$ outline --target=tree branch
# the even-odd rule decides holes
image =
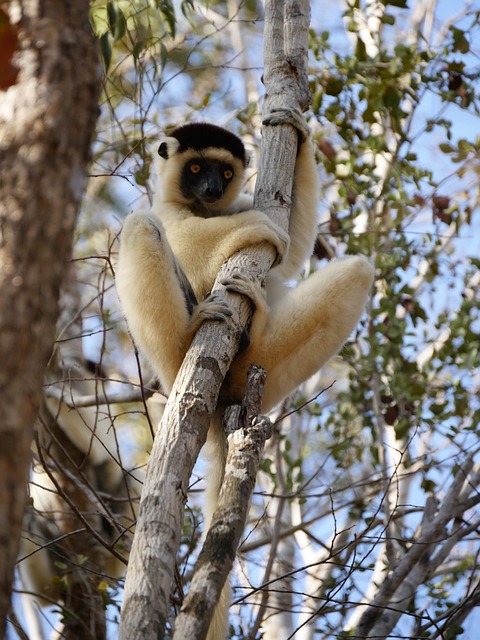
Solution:
[[[248,376],[244,402],[242,407],[232,407],[229,413],[228,425],[232,431],[228,438],[229,445],[224,478],[217,508],[213,516],[203,547],[196,564],[188,595],[176,620],[174,640],[203,640],[208,632],[209,624],[227,578],[233,566],[239,541],[244,528],[249,506],[250,497],[255,485],[256,476],[265,442],[271,435],[272,426],[267,417],[256,422],[256,417],[261,413],[261,404],[265,379],[265,370],[252,366]]]
[[[404,611],[404,607],[396,612],[391,610],[392,603],[403,602],[412,595],[427,573],[429,568],[429,561],[434,547],[446,539],[446,525],[464,512],[464,507],[462,503],[475,486],[470,476],[473,465],[473,454],[470,454],[458,471],[441,505],[438,509],[433,499],[428,499],[422,521],[414,541],[395,568],[384,581],[370,604],[361,617],[354,634],[360,637],[388,637],[396,622]]]

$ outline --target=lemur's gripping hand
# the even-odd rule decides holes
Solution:
[[[267,116],[263,119],[262,124],[266,126],[274,126],[286,124],[289,124],[296,128],[299,138],[299,142],[302,143],[309,138],[310,130],[302,114],[297,109],[283,108],[273,108]]]
[[[225,299],[223,299],[218,293],[209,293],[205,298],[194,307],[188,328],[188,332],[193,338],[193,335],[205,320],[224,321],[233,315]]]
[[[266,301],[266,292],[264,282],[260,282],[255,278],[243,273],[237,273],[230,278],[222,281],[228,292],[235,293],[246,297],[250,303],[253,313],[252,320],[248,332],[244,332],[243,339],[245,343],[243,349],[247,348],[250,343],[253,344],[260,340],[265,328],[268,318],[268,309]]]

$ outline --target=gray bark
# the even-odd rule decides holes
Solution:
[[[241,407],[232,407],[228,420],[228,430],[232,431],[228,437],[228,451],[225,469],[225,474],[217,506],[201,552],[197,561],[188,594],[176,619],[174,640],[205,640],[216,604],[221,600],[223,587],[233,566],[239,541],[243,531],[265,441],[271,434],[272,427],[268,418],[254,419],[260,414],[265,378],[265,371],[252,366],[248,376],[244,402]]]

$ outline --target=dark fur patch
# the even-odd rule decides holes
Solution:
[[[250,344],[250,337],[249,333],[247,329],[242,329],[242,333],[241,335],[239,347],[236,356],[240,355],[240,354],[248,348]]]
[[[177,277],[179,281],[180,286],[183,292],[187,308],[189,315],[192,315],[193,309],[198,303],[196,296],[192,287],[186,275],[176,260],[174,266]]]
[[[226,149],[231,152],[233,156],[241,160],[245,167],[247,163],[247,158],[244,145],[240,138],[226,129],[209,123],[189,123],[179,127],[168,133],[168,137],[173,137],[177,139],[179,143],[179,153],[188,149],[200,150],[211,147]]]

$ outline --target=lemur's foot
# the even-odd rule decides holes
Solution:
[[[272,108],[269,114],[263,119],[262,124],[266,126],[273,126],[285,124],[290,124],[298,131],[299,138],[303,143],[309,136],[310,132],[309,128],[302,114],[297,109],[285,108]]]
[[[220,294],[214,293],[208,293],[202,301],[197,304],[193,311],[192,317],[191,321],[200,323],[206,320],[223,321],[232,316],[232,313],[227,302]]]
[[[231,277],[222,281],[222,283],[228,292],[235,293],[246,296],[251,304],[253,311],[265,307],[266,303],[265,298],[265,290],[263,282],[259,282],[256,278],[252,278],[242,273],[237,273]]]

